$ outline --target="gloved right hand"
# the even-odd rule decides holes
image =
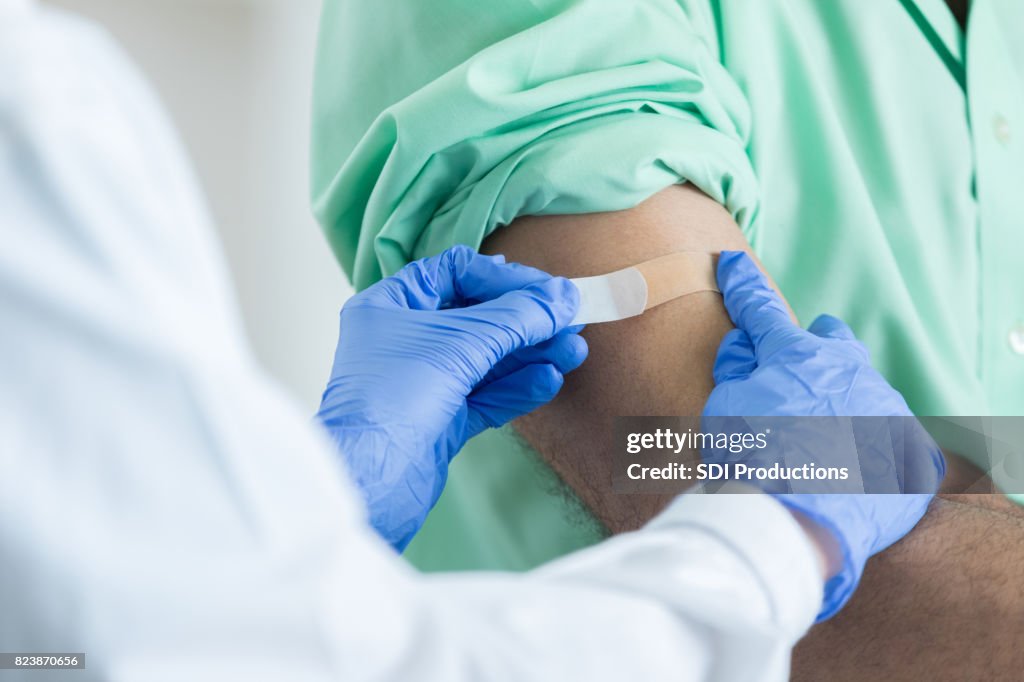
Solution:
[[[560,389],[565,374],[583,363],[588,349],[577,327],[568,327],[579,306],[579,294],[572,282],[520,264],[506,263],[503,256],[483,256],[464,246],[456,246],[437,256],[420,260],[350,298],[341,312],[341,329],[332,372],[317,415],[336,443],[366,501],[372,526],[397,549],[402,550],[421,526],[445,485],[449,462],[467,440],[487,428],[499,426],[550,401]]]
[[[780,494],[778,481],[749,481],[775,495],[779,501],[830,532],[841,549],[841,569],[825,586],[825,599],[818,620],[830,617],[844,605],[856,588],[868,558],[902,538],[922,518],[946,471],[942,452],[913,415],[901,395],[870,365],[868,352],[845,323],[831,316],[821,316],[805,331],[792,322],[786,307],[752,260],[743,252],[723,252],[719,259],[718,280],[726,308],[737,328],[726,335],[719,349],[714,368],[715,385],[703,413],[718,425],[729,422],[720,417],[798,417],[873,416],[896,417],[893,428],[867,428],[845,443],[829,442],[827,428],[808,420],[799,438],[768,439],[768,447],[752,454],[754,466],[778,462],[789,467],[805,463],[846,465],[858,473],[866,490],[892,490],[892,494]],[[790,489],[850,490],[839,485],[824,483],[814,489],[812,481]],[[727,451],[704,450],[704,459],[729,457]],[[902,453],[903,461],[893,462],[894,449]]]

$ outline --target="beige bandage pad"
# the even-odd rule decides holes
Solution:
[[[580,291],[581,300],[579,310],[573,321],[574,325],[614,321],[636,316],[667,301],[699,292],[719,292],[716,276],[717,255],[704,252],[678,252],[647,261],[634,266],[603,275],[571,279]]]

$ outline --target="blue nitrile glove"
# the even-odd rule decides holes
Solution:
[[[901,395],[870,365],[868,352],[845,323],[835,317],[821,316],[805,331],[792,322],[786,307],[752,260],[743,252],[723,252],[719,259],[718,280],[726,308],[737,328],[726,335],[719,349],[714,368],[715,386],[703,413],[721,426],[729,416],[764,417],[815,416],[825,420],[788,420],[798,423],[797,437],[782,445],[769,436],[767,448],[749,451],[742,461],[749,465],[768,465],[777,461],[789,466],[812,462],[820,466],[847,466],[860,478],[861,490],[890,490],[896,494],[778,494],[778,481],[751,481],[832,533],[842,554],[840,572],[827,582],[819,621],[831,616],[843,606],[856,588],[868,558],[902,538],[921,520],[946,471],[941,451],[913,415]],[[829,439],[828,417],[877,416],[899,419],[855,420],[865,425],[851,437]],[[850,491],[842,482],[813,481],[800,485],[790,481],[791,490]],[[706,450],[702,456],[721,463],[730,461],[728,452]],[[893,451],[900,452],[901,461],[893,462]]]
[[[522,265],[505,263],[503,256],[483,256],[464,246],[456,246],[440,255],[415,262],[351,298],[341,310],[341,331],[332,371],[318,415],[337,444],[368,505],[372,525],[392,545],[401,551],[421,526],[445,485],[449,462],[467,440],[487,428],[499,426],[552,400],[563,384],[563,375],[579,366],[587,356],[587,344],[578,334],[580,327],[566,328],[578,309],[579,293],[571,282]]]

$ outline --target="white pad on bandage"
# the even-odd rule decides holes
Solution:
[[[639,315],[647,310],[670,300],[702,291],[718,292],[716,277],[717,255],[701,252],[677,252],[604,275],[571,279],[580,291],[580,307],[572,325],[615,321]]]
[[[646,306],[648,294],[646,279],[635,266],[604,275],[571,279],[580,292],[580,306],[572,324],[588,324],[619,320],[642,314]]]

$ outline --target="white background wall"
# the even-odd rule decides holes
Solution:
[[[308,130],[313,58],[319,0],[52,0],[48,3],[97,20],[122,44],[152,81],[170,111],[197,168],[224,245],[251,340],[262,363],[312,412],[327,378],[336,339],[338,309],[351,290],[310,214],[308,198]]]

